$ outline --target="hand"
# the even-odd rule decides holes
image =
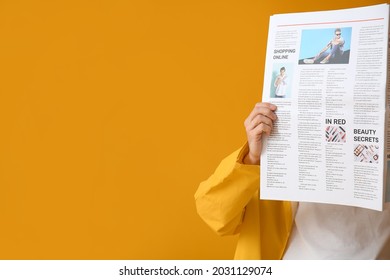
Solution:
[[[277,108],[276,106],[270,103],[263,102],[261,103],[257,103],[252,111],[244,123],[246,130],[247,137],[249,149],[248,153],[243,159],[243,164],[260,164],[260,158],[262,147],[262,139],[263,133],[269,136],[273,128],[273,123],[277,118],[275,111]]]

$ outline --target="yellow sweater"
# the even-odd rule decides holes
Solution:
[[[235,255],[234,259],[281,259],[283,255],[290,233],[293,221],[291,203],[283,201],[259,200],[260,171],[260,167],[255,165],[248,165],[242,164],[242,159],[248,150],[247,144],[244,147],[236,151],[222,161],[214,173],[205,181],[201,183],[195,195],[196,206],[199,214],[202,218],[217,234],[222,235],[239,234]]]

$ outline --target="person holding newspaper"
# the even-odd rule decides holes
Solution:
[[[263,138],[272,133],[274,123],[277,119],[277,107],[270,103],[261,102],[256,104],[244,123],[246,128],[247,142],[243,147],[234,152],[223,160],[211,176],[200,184],[195,194],[196,207],[199,215],[216,233],[222,236],[226,235],[239,234],[234,259],[390,259],[390,204],[386,204],[383,212],[355,207],[317,203],[259,200],[260,170],[260,158],[263,142]]]

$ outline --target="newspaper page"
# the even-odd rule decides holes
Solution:
[[[260,199],[314,202],[347,205],[379,210],[383,210],[387,172],[387,144],[390,140],[386,133],[386,108],[388,29],[389,8],[387,4],[340,10],[290,14],[273,15],[270,19],[262,101],[276,104],[278,119],[270,136],[265,138],[261,159],[261,174]]]

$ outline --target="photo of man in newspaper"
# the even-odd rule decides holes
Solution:
[[[298,64],[348,64],[349,62],[351,35],[352,27],[341,28],[337,27],[336,28],[305,30],[302,31],[300,54]]]
[[[290,97],[291,89],[290,80],[292,73],[292,67],[287,63],[285,64],[275,64],[273,67],[272,78],[271,82],[270,95],[271,98],[285,98]]]

